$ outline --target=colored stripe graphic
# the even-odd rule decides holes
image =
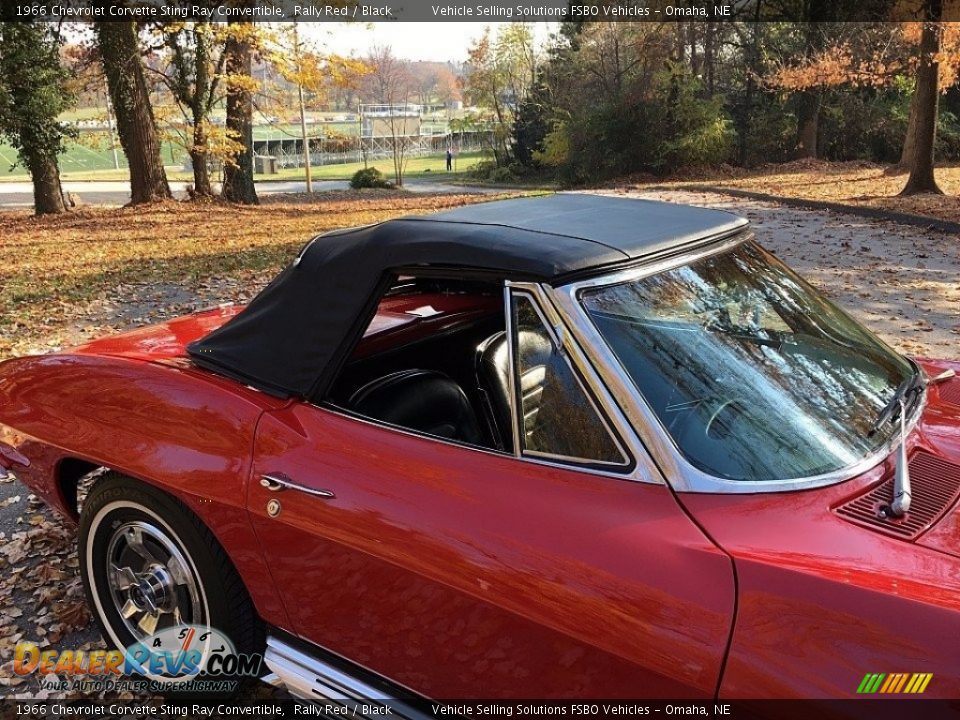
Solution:
[[[857,689],[857,694],[920,694],[924,692],[932,679],[933,673],[867,673],[863,678]]]

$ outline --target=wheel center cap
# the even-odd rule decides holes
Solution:
[[[154,612],[165,609],[165,604],[169,596],[168,589],[171,583],[171,579],[168,572],[162,567],[157,567],[137,577],[137,584],[131,586],[129,595],[130,599],[139,609]]]

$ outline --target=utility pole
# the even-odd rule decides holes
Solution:
[[[297,79],[301,129],[304,161],[305,165],[306,193],[312,193],[311,162],[309,140],[307,132],[305,103],[302,72],[301,49],[299,38],[298,27],[294,23],[293,32],[297,69]]]

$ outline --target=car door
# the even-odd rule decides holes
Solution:
[[[732,622],[734,591],[731,563],[684,514],[666,484],[645,476],[585,385],[530,294],[515,296],[512,317],[514,403],[525,419],[515,427],[520,450],[512,455],[441,440],[308,403],[295,403],[264,415],[257,432],[248,511],[297,635],[420,694],[434,698],[499,697],[711,697],[715,693]],[[573,431],[594,441],[569,440]],[[302,487],[280,489],[276,480]]]

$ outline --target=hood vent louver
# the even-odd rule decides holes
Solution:
[[[954,380],[941,386],[940,391],[939,389],[940,398],[943,402],[955,405],[960,407],[960,380]]]
[[[865,526],[892,536],[910,540],[914,540],[930,528],[950,509],[960,496],[960,467],[926,452],[918,452],[909,460],[909,466],[912,488],[910,511],[902,518],[881,519],[876,515],[881,505],[889,504],[893,491],[893,476],[871,490],[837,507],[837,514],[854,523]]]

